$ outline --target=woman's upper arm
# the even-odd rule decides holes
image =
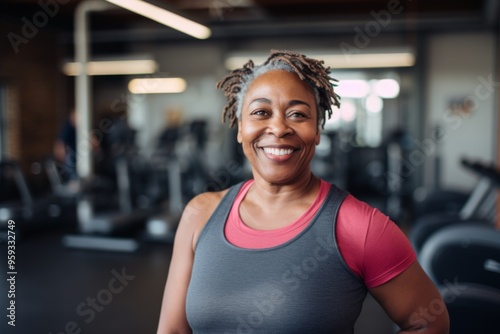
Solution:
[[[187,321],[186,314],[186,297],[191,274],[194,256],[194,249],[196,238],[209,217],[210,209],[213,205],[213,200],[205,195],[199,195],[188,203],[183,213],[176,233],[171,261],[164,293],[157,334],[192,333]]]
[[[448,313],[444,302],[439,292],[433,283],[425,273],[417,261],[416,261],[400,274],[389,281],[379,286],[371,288],[370,292],[381,305],[393,321],[398,324],[401,329],[400,333],[409,333],[444,334],[449,333],[449,322]]]
[[[438,290],[422,269],[417,261],[413,248],[400,228],[396,225],[386,216],[379,211],[350,197],[341,208],[349,212],[338,221],[338,233],[339,247],[350,268],[356,273],[362,277],[370,292],[381,305],[394,322],[403,330],[399,333],[448,333],[449,322],[447,310]]]

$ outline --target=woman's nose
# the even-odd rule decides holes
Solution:
[[[277,137],[280,138],[292,133],[293,133],[293,130],[290,126],[285,116],[276,116],[274,117],[273,117],[269,120],[268,133],[272,134]]]

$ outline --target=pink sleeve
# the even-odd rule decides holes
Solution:
[[[340,252],[349,268],[357,275],[362,278],[368,288],[376,287],[387,282],[401,273],[411,265],[416,259],[416,255],[410,243],[398,226],[378,210],[356,199],[349,194],[340,207],[337,219],[336,236]]]

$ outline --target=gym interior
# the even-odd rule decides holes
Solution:
[[[317,176],[342,188],[388,215],[406,233],[424,269],[440,290],[449,310],[453,333],[494,333],[500,308],[500,224],[497,191],[500,184],[499,87],[499,3],[494,0],[435,1],[431,0],[364,0],[260,1],[245,0],[135,1],[145,6],[133,7],[134,1],[74,0],[3,0],[0,4],[0,158],[0,333],[155,333],[177,225],[186,202],[202,192],[222,190],[251,177],[251,169],[236,139],[236,129],[220,122],[225,99],[215,82],[250,59],[260,64],[272,49],[287,49],[324,60],[330,66],[342,104],[325,123],[311,166]],[[369,294],[355,328],[355,334],[395,333],[398,329]]]

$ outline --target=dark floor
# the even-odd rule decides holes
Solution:
[[[16,306],[16,327],[8,326],[5,314],[8,300],[7,293],[5,243],[1,244],[0,275],[0,308],[2,312],[0,327],[0,333],[41,333],[45,334],[78,333],[106,334],[111,333],[155,333],[161,304],[162,294],[172,250],[170,245],[144,242],[137,253],[120,253],[66,249],[61,244],[62,232],[52,232],[29,237],[19,241],[16,246],[16,263],[17,269],[15,298]],[[392,324],[378,304],[369,295],[355,329],[357,334],[384,334],[392,332]],[[122,282],[113,278],[117,276],[122,276]]]

